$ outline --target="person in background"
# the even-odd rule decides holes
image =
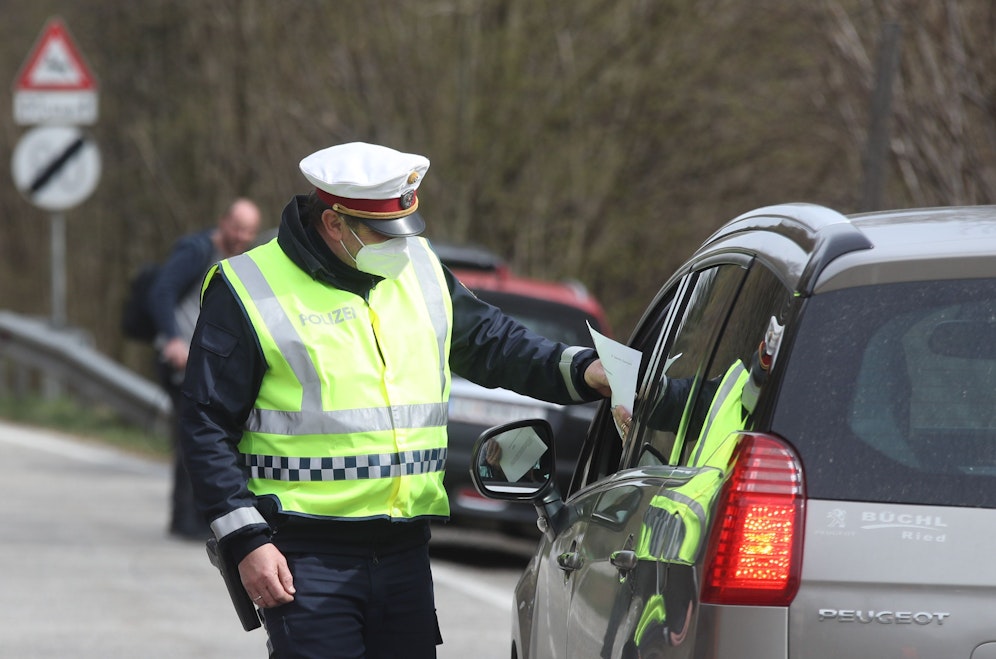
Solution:
[[[256,204],[245,198],[239,198],[231,203],[212,228],[185,235],[176,241],[149,291],[149,308],[156,327],[157,374],[173,405],[173,419],[172,436],[174,452],[173,479],[169,533],[178,538],[203,540],[210,535],[210,530],[195,506],[190,481],[183,463],[179,441],[178,414],[180,407],[180,386],[184,377],[190,343],[199,311],[200,284],[211,265],[222,259],[243,253],[253,244],[260,226],[261,214]]]
[[[606,376],[594,350],[547,340],[474,296],[442,265],[425,239],[417,192],[430,163],[425,157],[356,141],[323,149],[303,159],[299,166],[313,191],[293,197],[284,209],[277,239],[219,264],[208,275],[184,384],[183,431],[184,451],[197,499],[230,566],[237,565],[243,587],[262,612],[272,657],[348,657],[421,659],[435,656],[440,642],[428,552],[431,520],[447,520],[450,510],[443,482],[447,448],[447,408],[452,371],[487,387],[502,387],[562,405],[596,400],[610,393]]]

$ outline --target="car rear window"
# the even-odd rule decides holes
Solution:
[[[963,506],[996,507],[996,280],[956,280],[867,286],[817,295],[808,301],[791,350],[771,427],[797,447],[804,463],[808,495],[817,498]]]

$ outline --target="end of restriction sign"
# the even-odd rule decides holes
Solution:
[[[28,131],[18,143],[13,153],[11,165],[15,186],[34,205],[49,211],[61,211],[74,207],[86,199],[95,189],[100,177],[101,163],[99,151],[95,142],[78,127],[68,126],[41,126]]]

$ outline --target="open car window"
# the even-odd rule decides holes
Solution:
[[[569,489],[570,494],[619,470],[622,443],[611,414],[610,400],[606,400],[602,404],[592,424],[591,429],[587,436],[573,480]],[[684,282],[680,281],[661,292],[629,345],[642,353],[638,384],[650,369],[651,360],[663,339],[663,328],[673,312],[673,303],[679,290],[683,290]]]
[[[626,440],[622,462],[624,466],[646,466],[656,458],[674,465],[679,436],[687,432],[696,432],[701,420],[694,407],[694,402],[711,355],[716,335],[724,323],[730,305],[740,287],[746,270],[739,264],[725,264],[708,268],[690,277],[687,295],[678,303],[671,330],[658,347],[658,354],[651,359],[656,368],[648,372],[640,388],[631,430]]]

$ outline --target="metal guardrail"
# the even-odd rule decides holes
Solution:
[[[167,434],[172,407],[169,397],[161,387],[95,350],[85,335],[77,331],[55,329],[46,322],[6,311],[0,311],[0,380],[0,394],[14,387],[22,394],[36,388],[65,392],[88,403],[108,405],[125,419],[149,431]],[[12,383],[8,381],[7,374],[13,377]]]

